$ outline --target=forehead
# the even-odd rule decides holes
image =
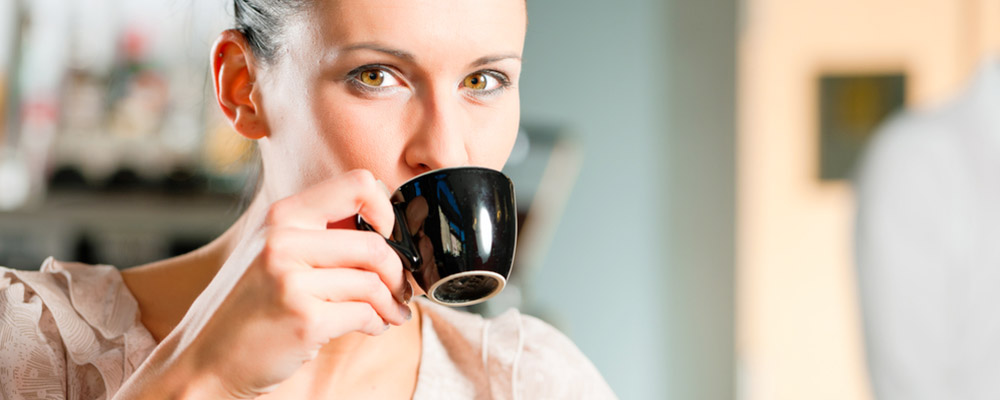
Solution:
[[[317,0],[315,6],[300,15],[301,28],[305,28],[313,34],[314,44],[324,48],[330,48],[357,43],[380,43],[415,54],[418,59],[445,56],[464,56],[477,58],[486,53],[503,53],[522,54],[526,23],[525,1],[521,0]],[[292,26],[289,33],[298,29]],[[290,37],[285,41],[296,41]]]

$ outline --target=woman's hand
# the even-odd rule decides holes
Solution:
[[[215,394],[235,398],[251,398],[267,392],[296,372],[304,363],[316,357],[320,348],[330,340],[352,332],[380,335],[391,325],[400,325],[411,317],[407,305],[411,291],[400,262],[384,239],[393,229],[394,215],[383,186],[367,171],[359,170],[347,173],[272,204],[262,227],[240,243],[208,287],[194,303],[179,326],[168,337],[163,361],[187,371],[181,375],[199,377],[191,383],[208,382]],[[355,230],[352,219],[359,214],[380,233]],[[347,225],[336,221],[351,221]]]

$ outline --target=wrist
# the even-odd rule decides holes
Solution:
[[[236,399],[226,389],[224,384],[217,374],[213,373],[212,368],[199,360],[198,355],[189,347],[185,346],[185,351],[179,352],[173,351],[171,358],[175,367],[173,376],[169,376],[170,387],[174,388],[171,398],[181,400],[222,399]]]
[[[189,375],[189,378],[174,386],[176,389],[172,398],[180,400],[226,399],[235,399],[225,389],[220,380],[212,374],[197,374]]]
[[[195,355],[187,351],[178,351],[179,347],[174,336],[168,336],[150,355],[128,380],[114,397],[116,400],[161,399],[191,400],[210,399],[229,399],[234,398],[226,390],[220,379],[198,363]]]

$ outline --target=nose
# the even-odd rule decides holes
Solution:
[[[420,117],[416,124],[404,151],[404,161],[418,173],[436,169],[467,165],[470,160],[466,137],[470,128],[468,115],[463,111],[457,95],[446,90],[436,90],[419,101]]]

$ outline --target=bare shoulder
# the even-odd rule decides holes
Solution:
[[[184,256],[122,270],[121,275],[124,283],[138,303],[142,322],[158,342],[168,335],[184,316],[192,303],[212,279],[217,268],[197,258]]]

